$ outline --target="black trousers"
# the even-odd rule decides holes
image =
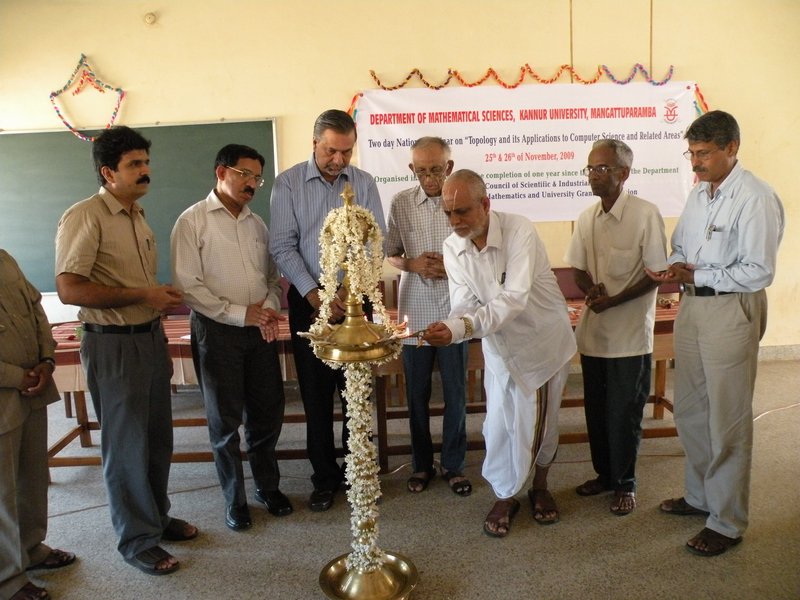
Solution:
[[[315,356],[309,340],[299,337],[296,332],[307,332],[313,322],[314,309],[292,284],[288,290],[289,317],[294,357],[300,392],[305,411],[307,432],[306,437],[308,455],[313,469],[312,480],[315,490],[336,490],[343,479],[343,472],[337,461],[333,430],[334,394],[338,388],[345,417],[343,422],[341,436],[343,448],[347,447],[347,427],[346,408],[344,398],[345,380],[344,371],[330,368]]]
[[[267,491],[278,490],[280,476],[276,453],[276,447],[283,423],[285,400],[276,342],[265,342],[258,327],[237,327],[219,323],[193,311],[191,317],[191,339],[194,363],[205,404],[210,438],[217,471],[226,503],[241,506],[247,504],[241,457],[239,427],[244,424],[246,451],[256,488]]]
[[[584,391],[584,408],[593,466],[604,485],[618,491],[636,491],[635,467],[641,436],[641,425],[643,410],[649,395],[652,354],[638,356],[615,358],[600,358],[581,355]]]

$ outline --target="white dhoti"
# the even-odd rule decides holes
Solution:
[[[496,373],[487,367],[484,372],[484,382],[487,400],[487,412],[483,427],[486,449],[486,454],[482,470],[483,477],[490,483],[496,496],[500,499],[511,498],[521,490],[529,476],[534,463],[543,467],[549,466],[554,459],[558,446],[558,417],[563,391],[569,372],[568,361],[543,385],[533,395],[524,393],[506,369]]]

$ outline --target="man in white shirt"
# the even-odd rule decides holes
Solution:
[[[439,346],[482,337],[487,411],[483,429],[486,451],[482,474],[492,486],[497,500],[485,519],[484,530],[489,536],[504,537],[509,533],[511,520],[520,507],[514,496],[523,488],[535,461],[535,471],[529,495],[535,520],[543,525],[558,521],[558,510],[547,488],[547,474],[558,446],[557,415],[570,361],[576,350],[565,301],[550,266],[545,249],[532,224],[524,217],[491,211],[485,185],[479,174],[461,169],[450,176],[443,186],[443,208],[454,231],[444,242],[443,253],[450,286],[451,311],[448,319],[429,325],[423,337],[430,345]]]
[[[765,288],[774,281],[777,253],[784,229],[783,204],[770,186],[743,168],[737,157],[740,141],[739,126],[731,114],[714,110],[696,119],[685,133],[689,148],[685,154],[700,182],[692,189],[671,240],[672,246],[668,271],[648,273],[658,281],[678,281],[685,287],[675,325],[675,346],[676,360],[674,418],[686,455],[684,497],[662,501],[661,511],[676,515],[707,515],[706,527],[686,543],[689,551],[701,556],[715,556],[739,543],[748,524],[749,494],[753,439],[752,401],[757,369],[759,342],[766,328],[767,302]]]
[[[280,276],[269,252],[269,232],[261,217],[252,212],[248,205],[263,182],[262,172],[265,160],[255,149],[231,143],[220,150],[215,161],[216,185],[206,199],[190,207],[178,218],[171,235],[173,283],[184,292],[185,303],[192,308],[191,329],[193,358],[206,408],[209,432],[216,466],[226,503],[225,523],[230,529],[237,531],[251,527],[241,462],[239,426],[244,423],[248,459],[256,487],[255,498],[277,517],[293,512],[289,499],[278,490],[280,476],[275,450],[284,416],[284,391],[276,344],[281,295]]]
[[[586,305],[576,329],[576,336],[583,374],[584,407],[593,466],[598,476],[578,486],[576,490],[579,495],[590,496],[611,490],[615,493],[609,509],[616,516],[629,515],[636,507],[636,488],[635,467],[640,440],[642,415],[650,390],[657,284],[644,271],[645,266],[657,272],[666,268],[666,242],[663,219],[654,204],[623,191],[633,161],[633,152],[623,141],[602,138],[593,144],[584,173],[588,178],[592,191],[601,201],[584,210],[579,217],[564,260],[574,268],[575,283],[586,295]]]

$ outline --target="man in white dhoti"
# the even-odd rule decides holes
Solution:
[[[515,496],[525,484],[535,463],[532,485],[528,493],[536,521],[542,524],[556,523],[559,517],[555,501],[547,490],[547,473],[558,446],[557,417],[570,360],[576,350],[565,301],[554,276],[543,244],[530,221],[524,217],[491,211],[485,185],[480,176],[470,170],[460,170],[450,176],[443,186],[443,209],[454,231],[444,242],[443,253],[450,288],[451,311],[447,320],[430,324],[422,337],[431,345],[440,346],[476,338],[481,339],[485,365],[484,377],[487,400],[487,413],[483,429],[486,451],[482,474],[492,487],[497,500],[485,519],[484,531],[491,536],[504,538],[520,505]]]

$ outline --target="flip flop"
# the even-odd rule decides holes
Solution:
[[[700,533],[689,541],[702,541],[706,543],[707,547],[705,550],[694,547],[687,542],[686,546],[689,551],[699,556],[709,557],[719,555],[725,552],[732,547],[737,545],[742,541],[742,537],[732,538],[726,536],[708,528],[703,528]]]
[[[588,480],[576,488],[576,494],[583,496],[593,496],[610,490],[610,488],[605,486],[599,478]]]
[[[491,537],[502,538],[508,535],[513,518],[520,508],[520,503],[514,498],[498,500],[487,515],[484,523],[483,530],[485,534]],[[497,526],[497,529],[493,531],[487,526],[491,522]],[[507,523],[501,525],[500,521],[507,518]]]
[[[630,514],[636,507],[636,503],[635,492],[631,491],[626,491],[618,490],[614,492],[614,498],[610,506],[610,511],[617,516],[624,516]],[[628,497],[631,501],[631,505],[629,509],[621,507],[623,503]]]
[[[196,538],[199,532],[197,528],[191,525],[187,521],[172,517],[168,524],[162,532],[162,540],[175,542],[186,541]],[[188,529],[193,529],[192,533],[187,533]]]
[[[125,558],[126,562],[147,574],[157,576],[166,575],[174,572],[180,567],[179,562],[173,565],[164,569],[157,569],[158,563],[173,556],[159,546],[153,547],[142,551],[131,558]]]
[[[528,495],[531,505],[533,513],[533,517],[536,522],[541,525],[550,525],[559,522],[559,512],[554,499],[548,490],[544,489],[532,489],[528,490]],[[547,518],[544,514],[550,512],[556,512],[555,517]]]
[[[472,485],[470,481],[464,477],[462,473],[451,471],[447,471],[442,476],[448,484],[451,490],[456,494],[463,497],[469,496],[472,492]],[[452,481],[457,478],[462,478],[458,481]]]
[[[73,563],[76,559],[76,554],[53,548],[44,560],[38,564],[29,566],[26,570],[51,569],[58,569]]]

